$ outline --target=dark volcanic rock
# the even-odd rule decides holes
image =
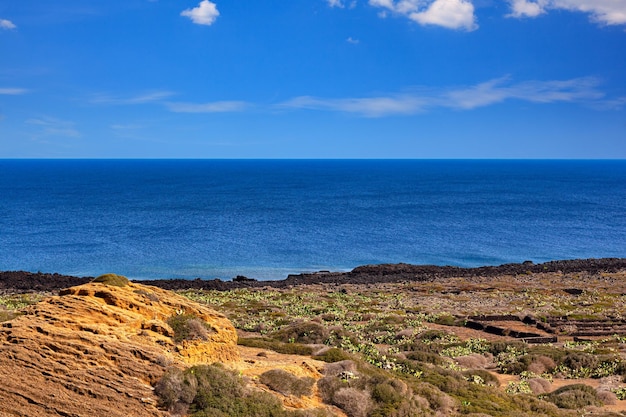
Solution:
[[[225,290],[248,287],[267,287],[282,288],[303,285],[323,283],[338,284],[368,284],[419,281],[423,282],[456,277],[464,278],[481,277],[494,277],[508,275],[522,275],[538,273],[582,273],[597,274],[601,272],[616,272],[626,270],[626,258],[603,258],[553,261],[540,264],[534,264],[530,262],[473,268],[465,268],[445,266],[398,264],[367,265],[358,267],[348,272],[323,272],[289,275],[286,280],[260,281],[245,277],[237,277],[232,281],[193,279],[195,280],[169,279],[141,281],[141,283],[171,290],[197,289],[216,290]],[[0,272],[0,291],[8,292],[53,291],[86,283],[94,278],[81,278],[54,274],[32,273],[20,271]]]
[[[0,272],[0,292],[20,292],[43,291],[47,292],[56,291],[60,289],[85,284],[94,278],[83,278],[58,274],[40,273],[32,273],[21,271],[7,271],[5,272]]]

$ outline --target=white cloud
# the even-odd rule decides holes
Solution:
[[[464,0],[435,0],[425,11],[412,13],[408,16],[413,20],[423,25],[436,25],[452,29],[463,29],[470,31],[477,29],[478,27],[475,21],[474,11],[474,7],[471,2]]]
[[[330,7],[334,7],[343,8],[345,7],[342,0],[327,0],[327,2]]]
[[[12,29],[16,29],[17,27],[14,23],[8,20],[4,19],[0,19],[0,28],[3,29],[9,30]]]
[[[537,81],[530,81],[514,84],[509,83],[507,77],[493,80],[473,86],[450,91],[442,95],[441,102],[442,106],[463,109],[472,109],[486,106],[512,99],[538,103],[571,102],[593,102],[603,98],[605,94],[597,89],[599,81],[593,77],[578,78],[569,80]]]
[[[469,0],[369,0],[369,5],[379,8],[386,9],[378,15],[385,18],[388,11],[404,16],[422,25],[436,25],[451,29],[463,29],[469,31],[477,29],[476,19],[474,13],[474,4]]]
[[[187,9],[181,12],[181,16],[189,17],[194,23],[202,25],[212,25],[220,14],[217,8],[216,4],[208,0],[202,0],[197,7],[191,9]]]
[[[361,98],[329,99],[318,98],[307,96],[303,96],[295,98],[280,104],[279,108],[305,109],[316,110],[336,111],[340,112],[353,113],[368,117],[377,117],[402,114],[406,115],[416,113],[423,110],[427,103],[422,98],[405,95],[396,95],[398,96]]]
[[[590,15],[592,20],[605,25],[615,25],[626,24],[626,0],[521,0],[509,0],[512,12],[507,16],[514,17],[535,17],[552,9],[559,10],[557,9],[586,13]]]
[[[25,94],[29,91],[28,90],[21,88],[0,88],[0,95],[20,95]]]
[[[351,37],[349,37],[346,39],[346,43],[347,42],[351,44],[358,44],[361,42],[357,39],[355,39]]]
[[[535,1],[523,0],[511,0],[510,3],[512,11],[507,17],[514,17],[518,18],[523,17],[535,17],[541,14],[545,13],[545,9],[546,1],[540,0]]]
[[[217,102],[201,103],[169,102],[165,104],[172,112],[179,113],[213,113],[236,112],[241,111],[248,107],[248,103],[240,101],[215,101]]]
[[[346,4],[345,0],[326,0],[327,4],[332,8],[345,8]],[[348,3],[348,7],[349,9],[353,9],[355,8],[357,3],[356,0],[353,0]]]
[[[47,117],[35,118],[26,120],[26,123],[32,125],[39,127],[38,136],[58,136],[76,138],[81,137],[81,133],[74,128],[75,122],[66,121],[51,117]]]
[[[175,93],[168,91],[155,91],[130,97],[117,97],[105,94],[96,95],[89,101],[93,104],[124,105],[145,104],[161,101],[166,98],[175,95]]]
[[[616,108],[618,101],[605,99],[605,94],[598,89],[600,82],[593,77],[577,78],[569,80],[531,81],[512,83],[508,77],[504,77],[466,87],[434,90],[422,89],[418,92],[375,97],[355,98],[336,98],[330,99],[307,96],[297,97],[282,103],[277,106],[284,109],[304,109],[343,112],[369,117],[379,117],[393,115],[406,115],[418,113],[434,108],[445,108],[461,110],[469,110],[496,104],[509,100],[518,100],[536,103],[555,103],[560,102],[585,104],[598,108],[602,106]]]

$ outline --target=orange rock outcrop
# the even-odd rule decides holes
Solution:
[[[152,386],[163,374],[168,366],[218,362],[228,363],[239,360],[236,331],[226,317],[208,308],[168,291],[132,283],[122,287],[112,286],[100,283],[90,283],[61,291],[60,295],[48,298],[26,309],[24,315],[0,325],[0,416],[42,416],[93,417],[163,416],[167,414],[157,409]],[[167,319],[177,314],[192,314],[204,321],[212,328],[205,340],[175,342]]]

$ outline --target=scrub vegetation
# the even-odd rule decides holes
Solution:
[[[626,334],[617,332],[600,336],[574,337],[586,323],[598,322],[620,331],[626,300],[619,287],[607,284],[617,277],[571,278],[579,285],[589,285],[582,291],[565,291],[557,285],[546,287],[542,277],[522,277],[530,283],[521,290],[509,279],[470,282],[462,281],[365,285],[319,285],[299,286],[289,289],[239,289],[228,291],[182,291],[184,295],[226,314],[238,330],[240,344],[285,353],[304,355],[327,362],[323,377],[316,382],[317,392],[324,402],[342,409],[348,416],[418,416],[422,415],[561,416],[580,415],[579,410],[590,409],[597,415],[610,416],[623,397],[626,384]],[[278,392],[299,391],[297,380],[267,375],[260,381]],[[501,318],[490,322],[492,327],[505,327],[503,334],[467,328],[468,320],[495,314]],[[549,343],[529,343],[526,339],[510,337],[506,326],[543,336],[555,336],[556,340]],[[551,333],[542,330],[542,325],[558,319],[560,327]],[[566,287],[573,283],[564,278],[559,285]],[[521,320],[528,316],[534,318],[530,324]]]

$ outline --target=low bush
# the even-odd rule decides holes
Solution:
[[[172,316],[167,320],[167,324],[171,327],[174,333],[174,339],[176,342],[180,342],[184,340],[208,340],[210,334],[216,331],[211,326],[194,315],[190,314],[181,314]]]
[[[155,386],[155,392],[159,398],[159,405],[171,412],[179,414],[188,414],[192,417],[285,417],[305,416],[308,414],[285,410],[279,400],[270,394],[256,391],[248,391],[242,379],[219,364],[212,365],[200,365],[192,367],[184,371],[173,369],[168,370],[163,377]],[[321,410],[319,415],[325,415]]]
[[[489,352],[495,356],[496,356],[502,353],[508,352],[513,350],[521,352],[525,352],[527,347],[525,343],[516,341],[508,342],[501,341],[497,341],[490,344],[489,348]]]
[[[579,370],[583,368],[590,369],[595,368],[598,364],[598,357],[594,355],[581,352],[569,352],[563,359],[561,363],[568,368],[574,370]]]
[[[473,354],[456,357],[455,360],[461,367],[469,369],[483,369],[492,363],[492,357],[491,359],[482,354],[476,353],[471,353]],[[489,354],[490,358],[492,356]]]
[[[544,394],[549,392],[551,388],[551,382],[545,379],[541,378],[532,378],[527,381],[528,385],[530,388],[533,394],[538,395]]]
[[[286,343],[264,338],[255,337],[251,338],[238,338],[238,344],[242,346],[271,350],[278,353],[300,355],[307,356],[312,355],[314,350],[313,347],[296,343]]]
[[[368,413],[372,406],[372,402],[368,393],[354,388],[347,387],[339,389],[333,396],[333,404],[340,408],[350,417],[367,417]]]
[[[156,384],[154,388],[155,392],[159,399],[159,405],[164,408],[172,412],[181,413],[185,413],[190,405],[193,401],[196,395],[197,389],[197,381],[194,375],[188,372],[184,372],[177,368],[171,368],[166,371],[164,375]]]
[[[19,316],[23,314],[22,313],[14,311],[8,311],[0,310],[0,322],[10,321]]]
[[[599,400],[600,401],[605,405],[613,405],[617,404],[618,397],[615,393],[609,390],[604,389],[602,390],[598,390],[597,392],[597,396]]]
[[[309,344],[321,344],[326,341],[330,334],[327,328],[320,324],[315,322],[310,321],[308,322],[302,322],[293,324],[273,334],[272,337],[283,342]]]
[[[329,376],[339,376],[343,374],[351,373],[355,375],[357,374],[357,366],[355,362],[351,360],[345,360],[341,361],[329,363],[325,366],[323,371],[324,375]]]
[[[436,365],[443,365],[446,361],[439,355],[435,353],[423,351],[413,351],[405,353],[405,357],[408,359],[420,362],[428,363]]]
[[[106,285],[116,286],[121,287],[127,286],[130,281],[126,277],[119,275],[110,273],[108,274],[100,275],[91,282],[102,283]]]
[[[480,369],[476,369],[463,372],[463,374],[468,381],[475,384],[480,385],[487,385],[495,387],[501,386],[498,378],[491,373],[485,370]]]
[[[329,363],[344,361],[353,359],[353,355],[350,354],[341,349],[337,348],[331,348],[326,350],[322,353],[313,357],[314,359],[323,361]]]
[[[603,404],[599,399],[595,390],[590,386],[582,384],[575,384],[564,386],[546,395],[542,396],[542,398],[556,405],[560,408],[571,409],[581,409],[588,406],[600,406]]]
[[[271,389],[284,395],[293,395],[298,397],[311,395],[313,386],[316,381],[310,377],[304,377],[300,378],[280,369],[274,369],[265,372],[260,375],[259,381]]]

